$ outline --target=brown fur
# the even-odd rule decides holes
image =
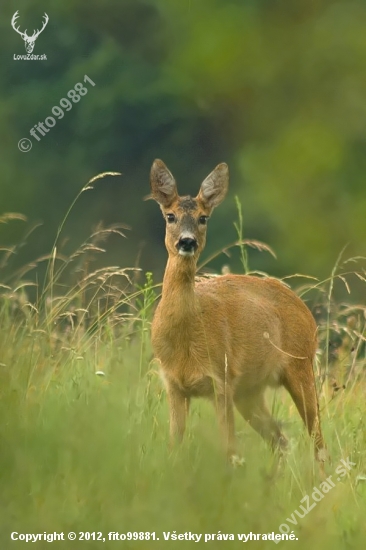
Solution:
[[[201,216],[209,216],[214,208],[224,199],[228,185],[228,170],[225,164],[219,165],[204,181],[196,199],[178,196],[174,178],[161,160],[156,160],[151,171],[152,196],[160,205],[164,216],[175,214],[175,221],[167,224],[165,241],[169,256],[163,282],[162,297],[155,314],[152,326],[152,343],[155,355],[160,362],[169,400],[171,441],[183,438],[190,398],[203,396],[212,400],[215,405],[229,456],[235,452],[234,403],[243,417],[274,447],[286,447],[286,440],[265,405],[264,392],[267,387],[283,386],[289,391],[309,432],[314,438],[317,457],[324,454],[324,446],[321,432],[317,398],[312,367],[317,343],[315,322],[309,310],[296,294],[278,280],[240,275],[227,275],[195,283],[197,260],[205,244],[207,226],[199,222]],[[182,236],[195,240],[197,248],[192,255],[183,256],[179,253]]]

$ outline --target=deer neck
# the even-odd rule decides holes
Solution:
[[[178,257],[169,257],[163,280],[162,297],[155,314],[152,327],[152,342],[156,353],[165,369],[171,370],[177,369],[182,371],[176,375],[182,377],[185,371],[190,369],[197,354],[196,345],[197,337],[199,341],[202,330],[202,322],[199,303],[195,290],[196,261],[192,258]]]
[[[176,316],[183,317],[187,315],[191,317],[195,310],[196,302],[195,287],[196,261],[195,257],[169,256],[163,280],[162,297],[161,301],[163,307],[171,311],[172,315],[176,311]]]

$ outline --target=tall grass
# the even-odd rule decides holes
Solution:
[[[169,451],[167,444],[168,420],[166,399],[152,356],[148,337],[153,305],[159,290],[148,273],[141,287],[134,282],[133,270],[112,265],[90,272],[90,255],[100,253],[109,234],[117,232],[123,239],[123,227],[100,228],[68,258],[63,256],[58,244],[62,226],[49,257],[45,279],[35,287],[29,271],[37,268],[37,262],[0,282],[0,467],[1,501],[0,548],[7,549],[27,544],[10,540],[10,533],[102,532],[107,541],[53,542],[61,547],[117,548],[118,542],[108,540],[108,532],[155,532],[160,541],[155,543],[140,540],[123,543],[126,548],[171,546],[177,543],[163,541],[163,532],[217,534],[235,534],[236,542],[211,541],[212,548],[241,546],[236,534],[279,532],[279,526],[287,523],[298,539],[295,543],[299,548],[362,548],[366,540],[364,520],[366,510],[365,349],[365,304],[337,303],[333,295],[338,280],[350,288],[352,278],[365,283],[362,259],[339,260],[328,281],[307,283],[298,290],[304,298],[311,298],[318,315],[321,353],[316,367],[324,434],[332,461],[325,467],[336,486],[302,519],[293,511],[300,510],[300,501],[322,483],[312,457],[312,448],[293,403],[281,390],[269,396],[275,414],[282,422],[292,445],[279,468],[270,451],[255,433],[238,417],[237,422],[241,454],[245,456],[245,467],[231,468],[225,462],[220,446],[215,417],[208,403],[201,400],[193,403],[186,439],[180,449]],[[247,245],[265,249],[265,244],[243,240],[242,223],[238,220],[238,243],[245,270],[249,272]],[[338,481],[335,471],[342,457],[356,464]],[[267,541],[248,542],[260,549],[275,543]],[[32,548],[45,548],[48,542],[32,542]],[[3,269],[10,257],[3,252]],[[348,272],[352,260],[358,269]]]

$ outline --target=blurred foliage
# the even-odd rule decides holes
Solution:
[[[366,3],[362,0],[296,0],[208,0],[176,2],[165,0],[83,0],[47,2],[19,0],[16,5],[3,5],[1,17],[0,114],[2,148],[1,210],[25,213],[27,220],[44,222],[32,234],[22,253],[27,260],[50,251],[58,226],[73,199],[88,180],[97,173],[108,170],[123,172],[120,178],[107,179],[82,196],[63,230],[71,245],[84,240],[98,222],[129,224],[128,239],[109,243],[111,260],[121,266],[134,265],[138,258],[142,267],[161,272],[164,265],[163,224],[158,207],[141,199],[148,193],[149,169],[154,158],[162,157],[176,176],[182,194],[195,194],[201,181],[220,161],[228,161],[231,171],[231,189],[228,199],[216,212],[209,231],[207,254],[234,240],[235,193],[243,205],[244,237],[262,239],[277,251],[278,262],[266,254],[255,259],[254,267],[279,275],[302,271],[320,277],[328,275],[342,247],[349,242],[349,253],[365,255],[366,170],[366,71]],[[82,82],[85,73],[97,84],[38,142],[32,138],[33,148],[28,154],[18,151],[17,142],[37,123],[51,115],[51,110],[77,82]],[[14,61],[13,54],[25,54],[24,44],[9,23],[17,8],[21,30],[38,28],[44,11],[49,14],[49,24],[36,41],[34,54],[47,54],[47,61]],[[0,243],[10,245],[22,235],[21,222],[0,226]],[[239,254],[231,260],[233,269],[240,269]]]

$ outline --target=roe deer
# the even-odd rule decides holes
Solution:
[[[219,205],[226,195],[229,181],[228,166],[223,163],[218,165],[203,182],[196,198],[178,195],[176,183],[171,173],[161,160],[154,160],[150,176],[152,198],[159,203],[166,222],[165,242],[168,253],[168,259],[163,281],[162,296],[152,323],[152,343],[155,356],[160,363],[169,401],[171,441],[182,439],[191,397],[206,397],[212,400],[216,408],[229,458],[235,454],[234,404],[247,422],[274,448],[285,448],[287,442],[265,404],[264,393],[266,387],[284,386],[290,394],[310,434],[314,438],[316,459],[325,461],[325,451],[320,424],[319,410],[312,365],[317,345],[317,327],[310,311],[297,295],[277,279],[228,274],[195,283],[197,260],[205,245],[207,222],[213,209]]]

